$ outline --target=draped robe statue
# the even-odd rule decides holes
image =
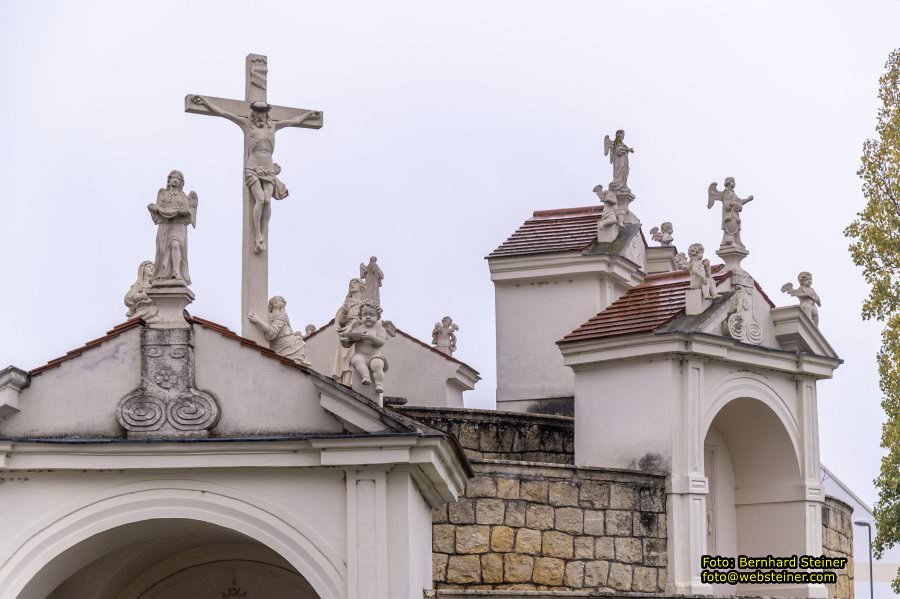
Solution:
[[[197,194],[192,191],[188,195],[183,192],[184,176],[180,171],[174,170],[168,175],[166,188],[158,190],[156,203],[148,205],[153,221],[158,227],[157,231],[153,281],[169,280],[180,281],[187,285],[191,283],[188,265],[187,242],[187,225],[196,226],[196,213],[198,202]]]

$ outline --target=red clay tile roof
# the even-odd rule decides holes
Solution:
[[[553,210],[534,211],[533,217],[529,219],[501,245],[487,257],[492,258],[551,253],[571,251],[579,251],[587,247],[596,238],[596,224],[602,212],[602,206],[589,206],[585,207]]]
[[[687,271],[670,272],[648,275],[643,282],[632,288],[602,311],[563,338],[559,343],[565,343],[597,339],[631,334],[652,332],[668,323],[683,313],[685,304],[685,291],[689,286],[689,276]],[[724,265],[717,265],[712,268],[717,273],[714,277],[718,284],[730,275],[730,271],[722,271]]]

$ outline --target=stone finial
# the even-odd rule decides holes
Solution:
[[[273,296],[268,303],[268,314],[266,319],[261,318],[253,312],[248,313],[248,319],[262,331],[269,342],[270,349],[280,356],[284,357],[304,366],[310,366],[306,356],[305,343],[300,333],[296,333],[292,330],[286,309],[286,300],[281,296]]]
[[[610,189],[604,190],[603,185],[596,185],[593,189],[593,191],[603,203],[603,210],[600,217],[597,222],[597,239],[599,243],[608,243],[613,241],[617,238],[620,228],[624,226],[624,212],[620,206],[617,194]]]
[[[348,387],[352,386],[352,378],[351,361],[354,351],[353,344],[348,335],[360,317],[361,306],[365,298],[366,286],[360,279],[356,278],[350,280],[347,294],[343,303],[337,312],[334,321],[339,344],[335,359],[335,363],[332,374],[333,379]]]
[[[380,289],[384,278],[384,274],[378,265],[376,256],[371,256],[369,260],[368,264],[360,263],[360,279],[365,282],[365,298],[380,306]]]
[[[801,309],[817,327],[819,323],[818,306],[822,306],[820,298],[816,292],[812,287],[812,275],[808,271],[804,271],[798,274],[798,278],[799,288],[794,288],[792,283],[788,282],[781,287],[781,291],[797,298]]]
[[[688,270],[689,266],[689,260],[686,254],[679,252],[673,258],[673,265],[675,270],[678,271]]]
[[[723,234],[723,238],[717,253],[724,261],[727,269],[733,271],[742,271],[740,264],[741,260],[749,254],[741,239],[741,213],[744,205],[753,200],[752,194],[745,199],[740,199],[734,191],[735,181],[734,177],[726,177],[723,191],[718,190],[717,182],[711,183],[708,188],[708,208],[712,208],[717,201],[722,203],[721,227]]]
[[[388,363],[381,351],[382,347],[390,336],[394,336],[396,330],[390,321],[382,321],[381,317],[382,311],[380,306],[370,300],[365,299],[360,306],[360,316],[346,334],[346,338],[353,345],[353,355],[350,360],[350,364],[362,385],[366,386],[373,385],[380,404],[382,400],[384,389],[384,374],[388,369]]]
[[[153,274],[150,287],[146,292],[158,309],[156,315],[148,321],[152,328],[185,328],[189,326],[183,315],[184,309],[195,297],[188,287],[191,282],[188,265],[187,225],[196,226],[198,199],[196,192],[184,193],[184,176],[179,170],[172,170],[167,177],[167,186],[158,191],[156,203],[147,205],[154,223],[157,225],[156,250]]]
[[[446,354],[451,355],[456,351],[457,345],[457,339],[456,332],[460,327],[454,323],[450,316],[444,316],[440,322],[435,323],[432,333],[432,343],[435,348]]]
[[[667,221],[662,223],[659,227],[652,227],[650,231],[651,237],[653,240],[661,244],[661,246],[667,247],[671,246],[674,239],[673,236],[673,226],[671,222]]]
[[[148,292],[151,286],[151,281],[154,275],[155,267],[152,261],[147,260],[142,262],[139,267],[136,281],[130,287],[124,298],[124,302],[127,308],[126,317],[130,319],[135,318],[140,318],[146,320],[150,320],[157,315],[158,309],[149,296]]]
[[[704,251],[703,245],[699,243],[693,243],[688,248],[690,284],[685,296],[686,308],[686,314],[693,315],[702,313],[710,304],[711,300],[719,297],[715,282],[712,276],[711,268],[709,260],[703,257]]]

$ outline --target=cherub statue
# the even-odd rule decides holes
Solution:
[[[781,291],[798,298],[801,310],[806,314],[815,325],[819,324],[818,306],[821,306],[821,301],[817,293],[812,287],[812,277],[811,273],[807,271],[802,271],[798,276],[799,288],[794,288],[792,283],[788,282],[781,287]]]
[[[710,184],[708,190],[708,208],[712,208],[716,201],[722,201],[722,221],[723,239],[720,247],[734,246],[740,248],[745,249],[740,237],[741,227],[741,219],[740,215],[743,205],[753,200],[753,194],[744,199],[739,198],[734,191],[735,181],[734,177],[726,177],[723,191],[719,191],[715,182]]]
[[[673,236],[673,226],[671,222],[667,221],[662,223],[659,227],[652,227],[650,231],[651,238],[665,247],[671,246],[674,239]]]
[[[196,215],[198,203],[198,195],[193,191],[186,195],[183,190],[184,176],[179,170],[173,170],[167,175],[167,187],[159,190],[156,203],[147,205],[153,221],[158,226],[156,242],[155,270],[153,280],[174,280],[187,285],[191,283],[188,266],[187,235],[187,225],[196,226]]]
[[[441,321],[435,324],[432,334],[432,342],[434,347],[446,354],[451,355],[456,351],[457,345],[457,340],[456,333],[459,329],[458,325],[454,323],[451,317],[445,316]]]
[[[270,349],[280,356],[284,357],[304,366],[310,365],[305,352],[305,344],[300,333],[296,333],[292,330],[286,310],[286,300],[281,296],[273,296],[268,303],[268,320],[261,318],[253,312],[248,313],[248,319],[264,333],[269,343]]]
[[[158,309],[146,292],[151,286],[151,280],[154,274],[154,263],[148,260],[142,262],[139,267],[137,280],[130,287],[124,298],[124,303],[128,309],[126,315],[129,319],[134,318],[139,318],[147,320],[157,315]]]
[[[708,259],[703,258],[704,248],[702,244],[698,243],[690,244],[688,249],[690,281],[690,289],[700,289],[702,298],[705,299],[714,299],[719,297],[714,280],[712,276],[710,263]]]
[[[624,215],[622,210],[620,210],[617,195],[610,189],[604,190],[603,185],[596,185],[593,189],[593,191],[603,203],[603,210],[600,217],[597,222],[597,233],[598,241],[605,242],[613,241],[618,235],[620,228],[624,226]]]
[[[689,260],[687,256],[682,252],[678,252],[673,258],[673,265],[676,271],[688,270],[689,266]]]
[[[364,280],[365,284],[365,293],[366,299],[370,300],[380,306],[380,291],[384,274],[378,265],[376,256],[371,256],[368,264],[360,263],[360,279]]]
[[[360,311],[360,319],[355,322],[346,337],[353,345],[354,351],[350,364],[359,376],[362,384],[367,385],[374,383],[375,392],[380,394],[384,392],[384,374],[389,367],[386,359],[381,352],[382,347],[389,337],[396,335],[396,330],[390,322],[381,321],[381,307],[367,299],[362,304]]]
[[[627,146],[624,142],[625,130],[617,130],[612,141],[607,134],[604,139],[604,156],[609,156],[609,160],[613,167],[613,180],[609,186],[615,190],[628,190],[627,180],[629,173],[629,161],[628,154],[634,152],[633,148]]]
[[[359,319],[361,306],[364,300],[365,286],[361,279],[353,278],[349,283],[348,290],[344,302],[337,312],[335,318],[335,324],[339,345],[336,355],[332,378],[349,387],[352,383],[351,359],[353,355],[353,345],[347,335]]]

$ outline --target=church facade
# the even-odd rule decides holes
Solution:
[[[778,307],[740,263],[749,252],[740,239],[742,207],[753,199],[737,196],[733,178],[709,188],[709,207],[721,206],[720,264],[713,264],[696,243],[684,255],[675,249],[671,222],[650,230],[651,244],[630,204],[636,199],[628,185],[630,153],[622,130],[606,140],[614,181],[594,189],[603,205],[537,212],[486,258],[496,292],[497,410],[466,410],[463,393],[479,383],[478,371],[452,356],[456,342],[451,318],[436,324],[432,344],[417,339],[381,317],[381,271],[374,257],[361,267],[333,321],[315,331],[292,331],[284,298],[267,296],[267,203],[286,191],[273,158],[275,131],[285,126],[322,127],[322,113],[271,106],[266,101],[266,57],[249,55],[245,101],[188,95],[186,111],[226,117],[245,131],[243,303],[245,329],[238,333],[185,311],[191,300],[187,237],[198,220],[197,196],[183,191],[184,175],[173,170],[149,213],[158,228],[156,260],[142,264],[127,297],[128,321],[44,366],[0,370],[0,599],[118,599],[264,597],[367,599],[551,596],[635,593],[674,595],[852,596],[852,570],[834,582],[715,584],[700,568],[705,555],[852,557],[849,507],[822,492],[816,388],[842,361],[818,329],[818,299],[808,272],[781,288],[800,304]]]

